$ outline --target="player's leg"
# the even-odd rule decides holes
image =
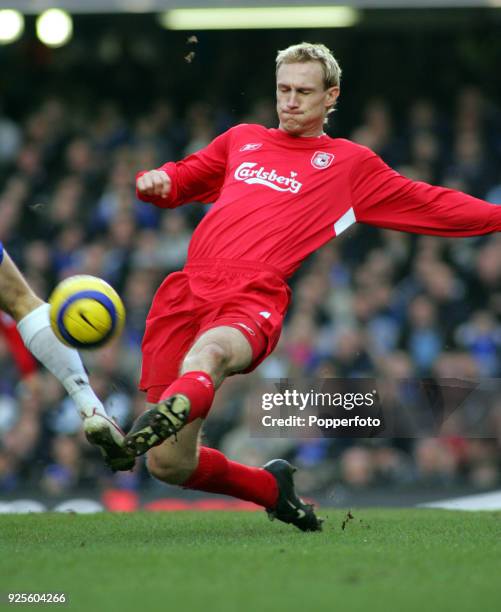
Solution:
[[[148,469],[153,476],[169,484],[181,485],[186,488],[227,495],[253,502],[266,508],[269,516],[295,525],[303,531],[315,531],[321,529],[322,521],[317,518],[311,505],[306,504],[296,495],[292,476],[294,469],[284,460],[275,460],[262,468],[244,465],[228,459],[218,450],[200,445],[200,428],[212,402],[214,391],[230,373],[245,370],[253,361],[253,350],[243,333],[236,329],[224,326],[211,329],[201,335],[188,352],[182,363],[181,376],[163,392],[159,404],[149,404],[149,408],[136,422],[126,438],[131,447],[139,451],[149,447],[148,458]],[[173,431],[177,437],[170,437]]]
[[[322,520],[317,517],[312,506],[306,503],[296,494],[293,478],[294,468],[284,460],[272,460],[262,468],[249,466],[227,459],[221,452],[201,445],[201,433],[202,419],[196,419],[181,429],[175,438],[170,438],[160,445],[153,448],[147,453],[147,466],[151,475],[168,484],[182,486],[189,489],[227,495],[255,503],[264,507],[270,518],[293,524],[303,531],[321,531]],[[148,404],[150,409],[156,405]]]
[[[147,466],[150,473],[156,478],[168,484],[181,485],[186,482],[197,468],[200,447],[202,419],[197,419],[184,427],[176,436],[153,448],[147,453]],[[147,403],[147,409],[155,408],[155,404]]]
[[[35,294],[0,243],[0,308],[12,316],[16,321],[19,332],[27,348],[48,370],[58,378],[75,402],[84,423],[84,428],[89,441],[100,446],[106,460],[113,469],[131,469],[135,462],[122,451],[124,436],[120,429],[107,415],[102,404],[93,392],[79,355],[77,351],[62,344],[55,335],[50,325],[49,314],[50,307]]]
[[[136,420],[126,438],[126,445],[130,453],[139,456],[178,432],[188,423],[200,418],[205,418],[213,402],[215,390],[222,382],[226,376],[246,369],[252,361],[253,353],[251,346],[244,335],[237,329],[227,326],[211,328],[201,335],[188,351],[182,362],[180,370],[181,376],[165,389],[161,395],[158,404],[148,410]]]
[[[265,507],[270,518],[293,524],[303,531],[321,531],[322,521],[315,514],[312,506],[306,503],[296,495],[293,479],[294,468],[284,460],[272,460],[262,468],[244,465],[228,459],[219,451],[200,445],[202,419],[197,419],[184,427],[176,436],[151,449],[147,455],[147,466],[150,473],[156,478],[168,484],[182,486],[186,488],[231,496],[258,504]]]
[[[181,374],[200,371],[204,372],[210,376],[216,389],[220,386],[225,378],[232,373],[243,371],[251,364],[253,357],[252,347],[243,333],[233,327],[223,326],[210,329],[200,336],[186,355],[181,368]]]

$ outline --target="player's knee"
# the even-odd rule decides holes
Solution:
[[[201,362],[204,366],[203,369],[207,369],[210,371],[223,372],[229,363],[232,355],[220,344],[216,342],[210,342],[194,354],[189,354],[183,362],[183,371],[188,371],[199,368]]]
[[[169,484],[180,485],[187,481],[191,475],[195,470],[197,466],[197,461],[196,457],[187,457],[167,459],[163,459],[153,452],[151,450],[147,457],[147,467],[150,474],[155,478],[161,481]]]

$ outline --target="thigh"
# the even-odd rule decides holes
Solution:
[[[199,325],[193,310],[193,300],[182,274],[176,273],[167,279],[156,293],[147,320],[142,345],[142,368],[139,388],[148,392],[148,401],[153,402],[159,398],[158,390],[166,387],[178,377],[183,359],[196,337],[199,330]]]
[[[18,321],[32,310],[43,303],[34,293],[8,254],[2,248],[2,259],[0,263],[0,308],[12,316]]]
[[[238,343],[238,352],[237,357],[228,369],[228,374],[245,373],[252,371],[273,351],[279,339],[281,333],[284,313],[270,308],[270,311],[260,311],[253,305],[244,309],[241,305],[233,308],[231,304],[214,320],[209,323],[203,320],[199,339],[205,338],[207,334],[217,329],[223,329],[233,331],[233,335]]]
[[[228,326],[219,326],[204,331],[197,339],[186,355],[186,363],[197,358],[197,356],[202,355],[206,348],[214,344],[221,348],[227,359],[225,376],[240,371],[246,368],[252,362],[253,352],[251,345],[244,334],[238,329]]]
[[[184,357],[193,343],[198,328],[194,326],[188,317],[167,317],[153,326],[148,327],[145,336],[148,340],[147,344],[143,341],[141,375],[139,388],[148,392],[148,401],[152,402],[157,399],[156,390],[164,388],[173,382],[179,376],[182,362]]]
[[[210,329],[222,327],[230,327],[237,331],[250,345],[252,354],[251,359],[234,365],[230,373],[248,372],[254,369],[273,351],[280,337],[283,321],[290,299],[290,291],[287,285],[281,280],[267,274],[251,279],[246,286],[240,288],[216,308],[205,313],[201,321],[200,336]]]

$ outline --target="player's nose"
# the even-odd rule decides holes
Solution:
[[[298,101],[297,96],[295,92],[291,92],[287,98],[286,103],[287,108],[291,109],[296,108],[297,108],[298,104]]]

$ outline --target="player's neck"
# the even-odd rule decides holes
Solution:
[[[299,138],[309,138],[320,137],[325,135],[325,133],[321,127],[315,129],[307,130],[301,133],[295,132],[291,132],[287,130],[279,123],[279,129],[289,136]]]

